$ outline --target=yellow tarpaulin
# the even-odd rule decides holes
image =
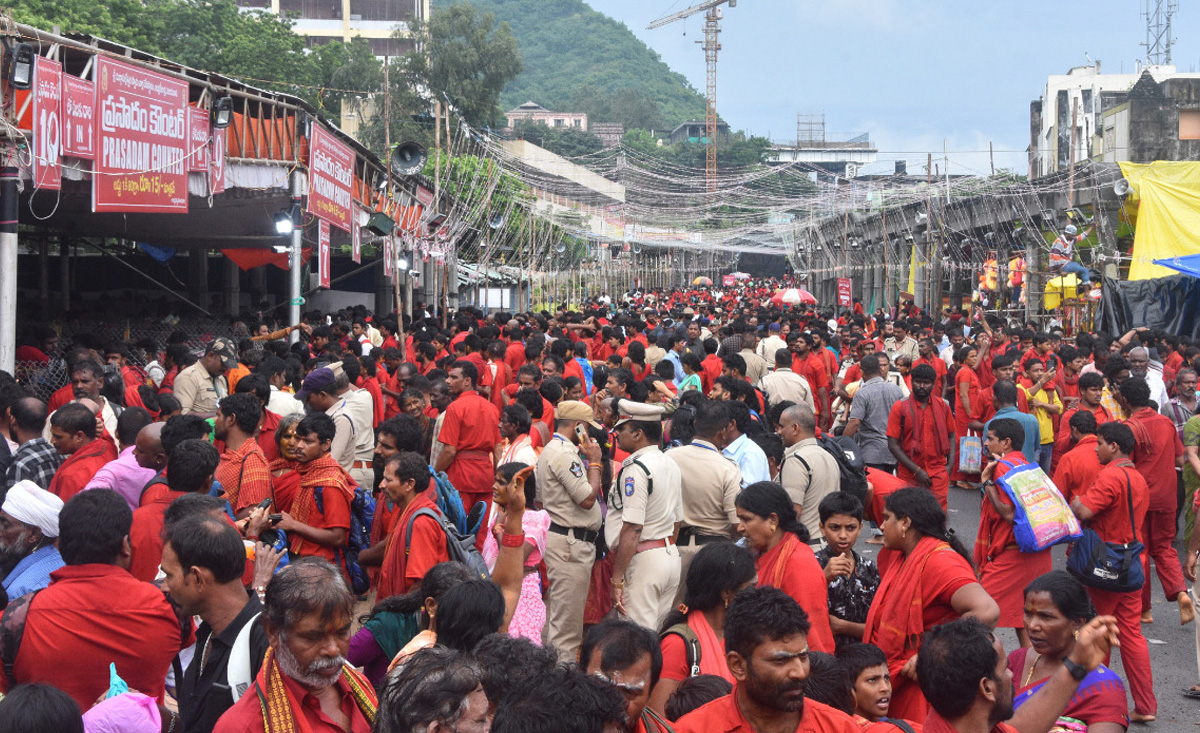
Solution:
[[[1188,161],[1157,161],[1150,164],[1120,163],[1122,174],[1129,182],[1137,198],[1137,219],[1129,280],[1140,280],[1169,276],[1179,274],[1172,269],[1153,264],[1152,260],[1200,253],[1200,162]]]
[[[1077,297],[1077,289],[1079,285],[1079,279],[1073,273],[1048,280],[1044,295],[1044,305],[1047,310],[1053,310],[1058,307],[1063,299],[1073,299]]]

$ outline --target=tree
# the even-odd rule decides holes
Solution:
[[[574,127],[553,127],[530,121],[521,121],[514,128],[513,133],[514,137],[526,140],[558,155],[569,158],[581,156],[596,152],[603,148],[603,142],[593,133]]]
[[[590,84],[583,85],[572,95],[570,111],[588,113],[589,122],[608,122],[621,123],[627,129],[661,129],[665,124],[658,101],[642,91],[632,87],[624,87],[612,92],[606,92]]]
[[[516,41],[507,23],[496,24],[494,16],[464,2],[456,2],[447,8],[434,10],[427,24],[414,23],[415,47],[404,59],[403,65],[411,88],[428,90],[435,98],[445,97],[470,124],[481,127],[496,125],[500,118],[499,98],[506,84],[521,72],[523,65]]]

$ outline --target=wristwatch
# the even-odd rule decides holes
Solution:
[[[1085,668],[1069,659],[1064,657],[1063,662],[1064,666],[1076,681],[1081,681],[1087,676],[1088,672]]]

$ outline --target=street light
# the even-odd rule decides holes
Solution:
[[[398,271],[403,272],[407,271],[409,266],[408,260],[404,257],[398,257],[396,261],[396,267]]]
[[[299,201],[293,200],[293,202],[286,208],[276,213],[273,218],[276,233],[281,236],[288,236],[292,235],[300,224],[301,213]]]
[[[211,108],[211,124],[214,129],[223,129],[228,127],[232,123],[233,107],[233,101],[231,97],[227,96],[223,96],[215,99]]]
[[[27,90],[31,88],[33,79],[34,60],[35,54],[32,46],[25,43],[18,43],[12,53],[10,76],[10,84],[14,89]]]

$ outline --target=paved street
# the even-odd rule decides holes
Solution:
[[[1159,705],[1157,722],[1149,726],[1134,726],[1134,730],[1151,728],[1163,731],[1188,731],[1200,726],[1200,702],[1183,697],[1179,690],[1197,682],[1197,662],[1194,625],[1180,626],[1178,606],[1165,600],[1152,566],[1151,573],[1155,593],[1153,610],[1156,623],[1142,626],[1148,640],[1154,676],[1154,687]],[[963,538],[969,552],[978,525],[979,515],[979,498],[978,493],[952,489],[949,496],[950,526]],[[1016,647],[1016,635],[1008,629],[999,632],[1006,652]],[[873,558],[880,547],[860,541],[855,549]],[[1054,549],[1055,569],[1065,567],[1065,548],[1060,546]],[[1110,665],[1124,680],[1124,671],[1117,650]],[[1182,529],[1177,547],[1182,555]]]

